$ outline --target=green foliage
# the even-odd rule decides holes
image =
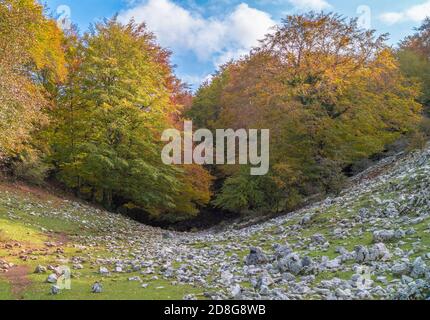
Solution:
[[[228,210],[242,212],[250,210],[257,210],[264,209],[271,210],[273,205],[279,201],[277,194],[277,189],[273,180],[267,176],[249,176],[249,170],[243,170],[237,175],[227,178],[218,197],[212,202],[216,206]]]
[[[163,165],[160,158],[162,144],[159,142],[162,130],[171,127],[170,115],[176,112],[177,106],[172,103],[171,98],[170,82],[172,77],[170,68],[163,59],[168,53],[157,45],[153,35],[147,31],[144,25],[137,25],[133,22],[123,25],[113,19],[96,25],[94,31],[85,35],[82,42],[71,34],[68,60],[70,65],[74,66],[67,83],[59,93],[58,99],[59,103],[58,109],[53,112],[54,124],[51,129],[50,138],[52,145],[52,161],[58,168],[58,178],[68,186],[80,192],[84,190],[89,193],[92,200],[102,203],[106,208],[113,208],[115,198],[119,198],[131,205],[137,206],[158,217],[166,214],[191,215],[198,213],[195,205],[208,203],[210,194],[209,189],[210,180],[203,179],[208,185],[200,185],[200,190],[188,179],[187,170]],[[205,171],[201,170],[200,174],[205,175]]]
[[[425,105],[430,105],[430,59],[426,57],[421,56],[415,52],[411,49],[406,48],[400,50],[397,54],[401,68],[402,72],[408,77],[412,79],[420,82],[422,86],[422,94],[419,100]]]
[[[202,127],[211,129],[215,129],[214,124],[221,115],[221,102],[222,94],[228,82],[228,69],[223,69],[213,79],[211,82],[207,82],[199,88],[193,100],[191,109],[186,114],[186,116],[192,119],[194,124],[198,127]]]
[[[263,211],[277,213],[283,210],[295,208],[302,200],[296,189],[291,187],[297,183],[297,178],[291,170],[281,164],[272,169],[273,174],[262,176],[253,176],[249,175],[249,168],[244,167],[238,172],[227,178],[213,203],[217,207],[227,210],[240,212],[253,211]]]
[[[27,150],[19,155],[18,159],[15,159],[12,164],[12,172],[15,178],[27,181],[33,184],[41,185],[44,181],[50,168],[47,164],[42,161],[39,154],[31,150]]]
[[[406,39],[401,42],[397,55],[399,60],[402,72],[408,77],[414,80],[418,80],[422,86],[422,93],[420,99],[421,102],[428,107],[430,106],[430,47],[429,43],[430,35],[430,18],[427,18],[420,27],[416,29],[416,33],[414,35],[406,37]],[[429,111],[427,108],[426,110],[427,114]]]

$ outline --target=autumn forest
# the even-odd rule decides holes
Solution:
[[[282,213],[297,209],[313,197],[320,198],[340,191],[348,178],[364,170],[377,160],[400,151],[408,152],[424,147],[430,135],[430,22],[429,18],[397,46],[387,45],[388,35],[379,35],[375,30],[363,30],[356,21],[333,13],[312,12],[287,16],[245,56],[227,63],[194,92],[175,75],[175,69],[170,60],[171,52],[158,44],[155,36],[144,24],[120,23],[115,16],[93,25],[87,33],[80,32],[76,27],[63,31],[36,0],[0,0],[0,170],[2,175],[36,185],[54,185],[79,198],[113,211],[138,210],[153,219],[174,222],[198,216],[201,210],[207,209],[253,215]],[[163,145],[160,137],[167,128],[181,128],[185,120],[192,120],[195,126],[213,131],[219,128],[270,129],[270,170],[266,176],[251,176],[247,165],[164,165],[160,158]]]

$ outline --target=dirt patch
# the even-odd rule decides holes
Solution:
[[[71,241],[68,235],[63,233],[49,233],[48,236],[51,241],[55,242],[57,246],[63,246],[67,244]]]
[[[15,266],[8,270],[3,276],[10,284],[13,297],[19,300],[23,299],[23,295],[27,287],[31,285],[31,281],[28,277],[31,271],[28,266]]]

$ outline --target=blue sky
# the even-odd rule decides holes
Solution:
[[[245,53],[275,24],[285,15],[313,10],[335,11],[349,17],[359,17],[363,26],[375,29],[381,33],[391,33],[390,44],[394,44],[412,32],[413,28],[419,26],[424,17],[430,16],[430,0],[312,0],[148,0],[47,0],[45,2],[54,15],[70,15],[72,21],[78,25],[81,31],[86,31],[89,25],[105,17],[110,17],[119,12],[119,19],[124,22],[133,17],[138,21],[145,21],[151,30],[155,32],[160,43],[174,52],[172,61],[176,66],[176,73],[180,78],[196,87],[222,64],[232,58],[236,58]],[[65,6],[70,7],[70,13],[64,10]]]

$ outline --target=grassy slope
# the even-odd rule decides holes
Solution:
[[[90,234],[95,235],[103,232],[97,228],[84,225],[79,222],[98,218],[96,214],[81,216],[78,210],[73,211],[68,202],[47,194],[40,195],[40,190],[25,191],[13,186],[2,184],[0,188],[0,259],[21,266],[28,266],[29,270],[35,270],[37,265],[59,265],[62,260],[70,259],[75,256],[82,255],[82,251],[72,239],[65,244],[50,248],[50,242],[56,242],[58,238],[73,237],[78,234]],[[60,295],[54,296],[50,295],[50,284],[44,283],[48,274],[28,274],[28,279],[32,282],[25,290],[17,295],[13,296],[11,290],[14,280],[8,279],[4,274],[0,274],[0,299],[29,299],[33,300],[42,299],[143,299],[147,300],[158,299],[182,299],[185,294],[195,293],[200,294],[201,290],[187,285],[174,286],[168,281],[161,279],[155,281],[138,273],[132,273],[116,274],[102,279],[98,272],[98,268],[90,263],[84,264],[84,270],[71,271],[78,276],[72,279],[72,289],[63,291]],[[105,247],[90,248],[92,256],[101,257],[109,257],[109,250]],[[102,294],[91,294],[91,286],[97,281],[102,281],[104,289]],[[128,281],[128,277],[141,276],[144,283],[150,283],[148,288],[142,288],[139,282]],[[55,212],[70,211],[73,219],[65,219]],[[12,244],[14,248],[4,248],[8,244]],[[26,260],[23,256],[30,257]],[[57,252],[58,248],[61,253]]]
[[[102,278],[97,272],[99,265],[95,260],[118,257],[118,250],[114,253],[109,245],[111,235],[118,239],[120,256],[123,248],[141,240],[144,248],[149,242],[165,244],[160,237],[154,240],[152,232],[159,233],[119,216],[107,213],[44,193],[39,190],[0,184],[0,259],[34,270],[37,265],[61,265],[62,261],[69,265],[73,257],[88,257],[87,262],[83,262],[84,270],[73,271],[72,290],[63,292],[57,296],[49,295],[50,285],[43,282],[47,275],[27,274],[31,283],[19,294],[12,295],[14,282],[0,274],[0,299],[20,298],[33,299],[182,299],[185,294],[196,294],[200,299],[205,288],[188,285],[175,285],[165,279],[153,280],[152,275],[144,276],[138,273],[121,273]],[[388,229],[414,229],[415,233],[407,236],[400,242],[386,244],[392,253],[396,247],[410,253],[410,260],[430,252],[430,215],[423,215],[417,211],[426,211],[430,203],[413,205],[407,214],[409,218],[423,216],[423,222],[411,225],[403,221],[403,217],[394,218],[375,218],[372,223],[353,223],[360,209],[384,210],[386,200],[404,203],[408,197],[415,196],[419,200],[427,201],[428,195],[421,192],[429,186],[430,161],[416,166],[412,171],[394,167],[383,170],[390,174],[381,182],[371,180],[368,188],[350,189],[345,191],[339,200],[326,204],[318,204],[279,219],[238,232],[231,230],[217,234],[207,233],[179,236],[190,241],[187,245],[197,254],[206,254],[210,248],[220,247],[225,255],[221,263],[247,256],[250,246],[258,246],[270,253],[274,244],[290,243],[301,256],[307,255],[317,260],[325,256],[331,259],[337,257],[336,248],[342,245],[351,252],[357,244],[371,246],[373,230]],[[336,278],[349,280],[354,273],[352,264],[339,271],[324,271],[316,276],[315,282]],[[312,234],[322,233],[331,244],[327,249],[310,246]],[[101,294],[91,294],[91,285],[97,281],[102,281],[105,291]],[[207,280],[219,278],[219,265],[206,266],[211,271]],[[348,230],[348,236],[340,239],[332,232],[342,224],[344,230]],[[150,286],[144,290],[138,282],[128,281],[129,277],[138,276]],[[312,223],[301,226],[300,221],[306,213],[312,215]],[[81,245],[84,237],[88,239],[99,237],[106,240],[86,243],[84,250]],[[67,237],[69,241],[62,245],[51,246],[48,242],[56,242]],[[386,276],[389,281],[395,280],[391,273],[378,274]],[[125,251],[122,259],[132,258]],[[250,283],[244,282],[242,287],[249,287]],[[6,244],[19,245],[6,248]]]

